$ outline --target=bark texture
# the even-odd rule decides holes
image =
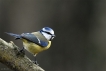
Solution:
[[[10,43],[8,43],[2,39],[0,37],[0,62],[4,64],[8,67],[14,71],[44,71],[42,68],[34,64],[26,55],[22,54],[17,55],[18,52],[19,54],[19,49],[11,40]]]

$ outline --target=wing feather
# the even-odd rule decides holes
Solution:
[[[48,45],[48,42],[45,42],[36,37],[34,34],[28,33],[25,33],[21,34],[22,38],[26,39],[27,40],[36,44],[40,46],[45,47]]]

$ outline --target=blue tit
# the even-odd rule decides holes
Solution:
[[[6,31],[6,33],[14,37],[15,37],[16,41],[17,39],[21,39],[23,43],[23,46],[22,50],[19,51],[23,51],[24,49],[24,48],[35,56],[35,64],[38,64],[36,58],[36,56],[38,53],[48,49],[51,45],[51,42],[55,36],[53,29],[52,29],[48,27],[46,27],[42,28],[40,31],[29,33],[23,33],[20,35],[11,33],[7,33]]]

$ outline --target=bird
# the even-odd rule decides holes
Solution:
[[[51,47],[51,42],[54,38],[55,37],[54,30],[52,28],[48,27],[44,27],[40,30],[35,32],[27,33],[17,34],[5,32],[7,34],[16,38],[14,39],[17,40],[19,39],[22,40],[23,44],[23,48],[19,50],[21,51],[19,52],[23,52],[25,48],[28,52],[29,52],[34,55],[35,59],[34,63],[37,65],[39,65],[36,58],[36,55],[41,52],[45,50],[49,49],[50,45]]]

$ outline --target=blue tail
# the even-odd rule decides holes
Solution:
[[[17,39],[21,39],[22,38],[21,35],[10,33],[4,32],[7,34],[11,36],[15,37],[15,41]]]

